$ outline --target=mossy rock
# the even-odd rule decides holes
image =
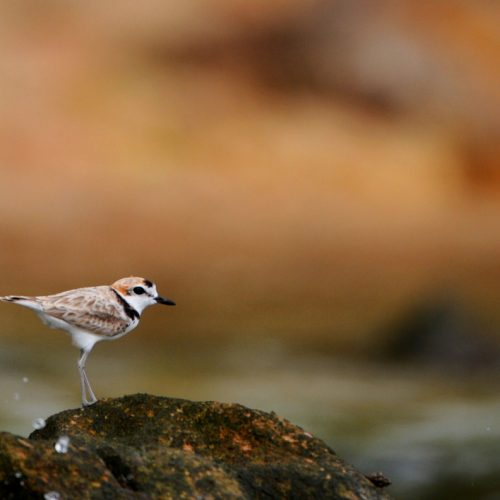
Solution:
[[[64,411],[49,418],[44,428],[33,432],[28,439],[0,432],[0,499],[41,498],[50,491],[58,492],[61,499],[114,499],[187,498],[220,499],[280,498],[387,499],[387,495],[359,472],[342,460],[322,441],[274,414],[250,409],[240,405],[214,402],[198,402],[139,394],[100,401],[91,407]],[[60,436],[69,436],[70,444],[66,453],[58,453],[54,446]]]

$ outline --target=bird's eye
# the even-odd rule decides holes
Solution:
[[[140,287],[141,286],[137,286],[133,288],[133,292],[138,295],[145,293],[145,292],[144,288]]]

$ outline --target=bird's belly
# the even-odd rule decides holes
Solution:
[[[86,351],[90,351],[96,343],[106,338],[102,336],[97,334],[96,334],[80,330],[73,330],[68,332],[72,335],[72,343],[77,347]]]

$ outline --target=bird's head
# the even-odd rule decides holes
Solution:
[[[136,310],[141,314],[144,309],[150,305],[159,304],[168,305],[172,306],[176,304],[172,300],[164,298],[158,294],[155,283],[140,277],[129,277],[118,280],[110,286],[116,291]]]

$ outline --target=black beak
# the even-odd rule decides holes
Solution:
[[[157,296],[155,300],[156,300],[157,303],[165,305],[175,306],[176,304],[175,302],[169,299],[159,296]]]

